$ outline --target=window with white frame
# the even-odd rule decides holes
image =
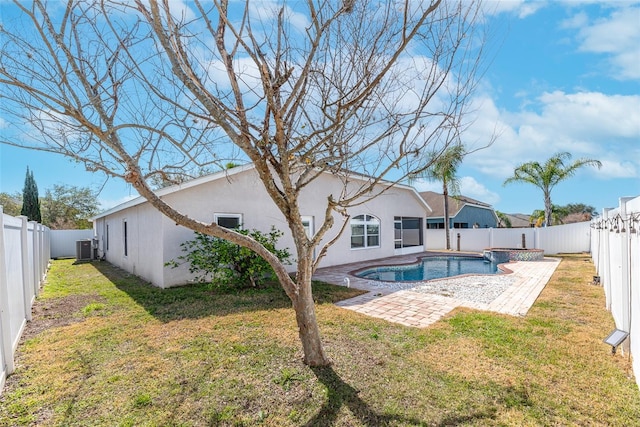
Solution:
[[[352,218],[350,222],[351,230],[351,248],[356,249],[378,247],[380,246],[380,222],[378,218],[370,215],[359,215]]]
[[[213,215],[216,224],[222,227],[229,228],[240,228],[242,224],[242,214],[229,214],[217,213]]]

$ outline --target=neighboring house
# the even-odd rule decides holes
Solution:
[[[497,228],[498,220],[496,213],[490,205],[464,196],[449,196],[448,204],[450,221],[449,228]],[[444,199],[443,194],[429,191],[418,193],[433,210],[427,216],[426,220],[428,229],[444,229]]]
[[[186,283],[192,278],[186,266],[173,269],[164,265],[182,254],[180,244],[194,238],[193,231],[177,225],[158,211],[144,199],[139,197],[102,213],[93,218],[95,234],[99,243],[99,256],[114,264],[163,288]],[[350,224],[330,249],[321,263],[323,267],[424,251],[424,219],[431,207],[409,186],[396,185],[377,197],[363,200],[358,206],[348,209]],[[295,260],[295,247],[285,219],[268,195],[253,166],[245,165],[199,178],[179,185],[158,190],[157,194],[167,203],[188,216],[207,223],[214,222],[226,227],[241,227],[266,232],[273,226],[285,233],[278,246],[289,248]],[[300,209],[309,233],[313,234],[325,215],[326,197],[332,193],[337,200],[345,188],[344,177],[326,172],[304,189],[300,196]],[[333,238],[342,225],[342,216],[334,213],[335,225],[325,237],[325,241]],[[350,173],[346,190],[360,185],[368,178]],[[390,184],[382,183],[381,188]]]
[[[510,222],[510,228],[529,228],[534,227],[535,224],[532,221],[530,215],[522,214],[504,214]],[[500,227],[506,227],[506,224],[499,224]]]

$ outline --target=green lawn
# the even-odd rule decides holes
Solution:
[[[256,425],[275,426],[323,425],[528,426],[602,425],[623,426],[640,425],[640,396],[627,356],[613,356],[602,340],[614,326],[605,308],[603,289],[589,284],[594,268],[585,256],[566,256],[527,317],[521,318],[460,308],[429,328],[418,329],[400,326],[335,307],[332,302],[354,295],[355,290],[318,284],[316,288],[318,317],[326,349],[335,364],[330,368],[308,368],[300,362],[302,356],[293,312],[284,293],[278,287],[241,292],[198,285],[160,291],[103,262],[75,264],[70,260],[54,261],[45,287],[36,304],[34,321],[30,324],[18,352],[16,373],[9,378],[0,400],[0,425],[85,426],[89,425],[158,426]]]

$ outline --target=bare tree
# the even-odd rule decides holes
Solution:
[[[84,163],[87,169],[126,180],[155,207],[178,224],[252,249],[272,265],[295,310],[307,365],[329,365],[321,342],[311,290],[311,277],[321,259],[348,222],[348,209],[389,188],[380,185],[382,178],[395,184],[430,167],[421,154],[443,151],[459,128],[475,83],[484,41],[476,31],[481,9],[475,2],[322,0],[230,3],[226,0],[194,1],[187,6],[168,0],[120,0],[70,1],[65,5],[37,0],[28,5],[16,0],[1,29],[0,80],[3,113],[11,127],[1,138],[3,143],[59,153]],[[289,224],[298,260],[294,279],[272,253],[251,238],[228,229],[191,219],[157,197],[150,182],[224,165],[230,161],[252,161],[264,187]],[[345,180],[342,195],[318,195],[326,200],[325,218],[313,238],[306,235],[299,210],[299,197],[308,185],[328,170]],[[350,170],[371,178],[361,185],[348,185]]]

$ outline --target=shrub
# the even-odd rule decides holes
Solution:
[[[189,262],[189,272],[196,274],[196,279],[203,282],[208,281],[222,285],[248,286],[257,287],[273,276],[273,269],[264,259],[249,249],[223,239],[213,237],[197,232],[194,239],[181,244],[182,251],[187,253],[178,257],[179,261],[173,260],[166,264],[174,268],[185,262]],[[264,233],[257,230],[237,230],[240,234],[248,235],[263,245],[283,262],[289,265],[291,256],[288,249],[276,249],[277,240],[284,234],[272,227],[270,232]]]

